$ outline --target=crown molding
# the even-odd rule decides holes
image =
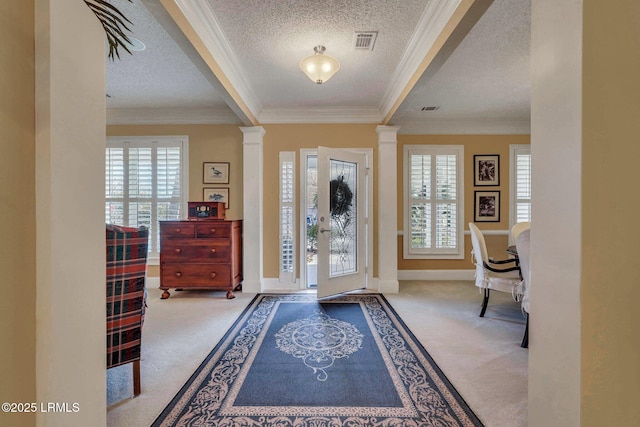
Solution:
[[[242,124],[239,118],[230,110],[226,108],[112,108],[107,110],[107,125],[134,125],[157,124]]]
[[[410,40],[406,49],[394,73],[380,105],[380,109],[383,118],[387,115],[408,85],[429,52],[433,47],[438,38],[461,2],[461,0],[454,1],[448,0],[434,0],[429,2],[419,21],[414,34]]]
[[[250,117],[249,112],[246,106],[241,106],[229,93],[200,53],[177,22],[166,6],[170,4],[161,0],[140,0],[151,14],[165,30],[187,57],[211,85],[216,93],[221,97],[224,102],[240,119],[246,125],[251,125],[256,117]],[[174,2],[174,7],[178,7]]]
[[[428,121],[402,121],[399,134],[531,134],[531,129],[530,120],[509,119],[469,120],[435,120],[431,119]]]
[[[369,107],[328,107],[326,108],[267,109],[262,111],[258,118],[260,123],[270,124],[317,123],[379,123],[382,117],[378,109]]]
[[[168,124],[236,124],[242,126],[242,122],[231,110],[224,108],[109,108],[107,112],[107,125],[145,125]],[[399,122],[394,126],[389,125],[385,128],[397,130],[397,134],[531,134],[530,120],[507,119],[471,120],[442,119],[438,120],[431,119],[427,121],[421,120]],[[260,124],[306,124],[329,123],[379,123],[381,119],[381,113],[376,108],[322,108],[266,110],[260,118]]]
[[[254,116],[258,117],[258,112],[262,110],[262,105],[259,99],[254,96],[248,79],[240,63],[222,29],[208,1],[196,0],[174,0],[195,31],[211,54],[224,75]]]

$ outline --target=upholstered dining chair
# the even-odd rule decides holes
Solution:
[[[531,284],[530,261],[530,228],[521,232],[516,239],[516,247],[520,263],[522,282],[519,292],[521,295],[521,306],[526,318],[526,323],[524,336],[520,347],[527,348],[528,346],[528,333],[529,321],[530,299],[529,293]]]
[[[106,224],[106,303],[107,329],[106,333],[107,369],[133,362],[133,382],[134,396],[140,395],[140,380],[141,331],[144,316],[146,292],[145,285],[148,241],[149,230],[144,227],[134,228]]]
[[[514,245],[515,244],[517,237],[521,232],[530,228],[531,224],[530,222],[519,222],[515,224],[514,224],[511,229],[511,234],[513,241]]]
[[[483,234],[474,223],[469,223],[469,228],[471,232],[471,237],[473,249],[472,254],[472,262],[476,265],[475,280],[476,287],[483,289],[484,295],[480,317],[484,317],[487,307],[491,290],[510,293],[515,296],[515,289],[521,281],[520,274],[520,268],[516,265],[516,259],[495,260],[489,257],[486,246]],[[499,268],[495,265],[507,265],[514,264],[513,266],[504,268]]]

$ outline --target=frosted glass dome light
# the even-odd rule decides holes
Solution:
[[[301,70],[313,81],[318,84],[322,84],[328,80],[339,70],[340,66],[339,61],[332,57],[323,53],[327,49],[321,45],[314,46],[314,54],[301,60],[300,65]]]

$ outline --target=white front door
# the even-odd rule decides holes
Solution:
[[[366,170],[366,155],[345,150],[318,147],[318,212],[317,217],[318,231],[317,235],[318,255],[318,283],[317,296],[320,298],[366,287],[367,276],[365,270],[367,257],[366,248],[367,189]]]

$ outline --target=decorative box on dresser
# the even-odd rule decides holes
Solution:
[[[160,221],[160,289],[164,290],[161,298],[165,299],[170,297],[169,288],[186,289],[197,289],[227,290],[227,299],[234,298],[233,291],[240,286],[242,279],[242,220],[207,220]]]

